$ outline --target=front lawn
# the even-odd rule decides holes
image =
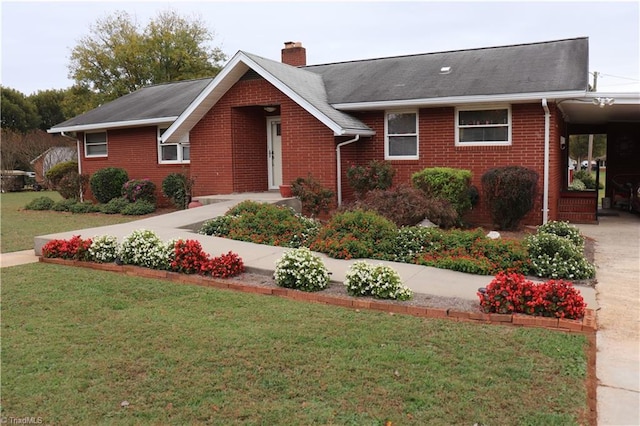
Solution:
[[[298,302],[272,297],[180,285],[170,282],[46,264],[35,264],[2,269],[2,418],[35,416],[50,424],[108,423],[141,424],[386,424],[446,425],[499,424],[562,425],[588,423],[586,380],[588,342],[584,335],[511,327],[475,325]]]
[[[1,221],[1,252],[3,253],[29,249],[33,247],[35,236],[115,224],[128,222],[140,219],[139,216],[106,215],[97,213],[81,214],[75,214],[64,212],[24,210],[25,206],[35,198],[45,196],[57,201],[62,199],[56,191],[26,192],[4,193],[0,195]]]

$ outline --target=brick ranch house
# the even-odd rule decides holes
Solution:
[[[77,140],[80,172],[87,175],[106,167],[126,168],[130,178],[150,178],[160,189],[163,178],[171,172],[186,172],[195,179],[194,196],[269,191],[310,173],[335,192],[338,204],[353,198],[345,176],[349,164],[367,164],[371,159],[390,160],[397,172],[394,182],[408,181],[413,173],[428,167],[452,167],[472,170],[473,184],[480,188],[481,174],[496,166],[521,165],[539,172],[539,190],[534,209],[524,221],[530,225],[557,219],[595,221],[595,210],[591,204],[586,215],[578,212],[583,206],[562,208],[563,191],[566,187],[568,154],[565,144],[575,124],[580,131],[595,130],[625,134],[638,147],[638,96],[614,104],[621,115],[632,113],[635,124],[616,126],[612,110],[596,107],[601,95],[588,91],[588,38],[579,38],[547,42],[413,55],[306,66],[306,50],[300,43],[286,42],[279,62],[239,50],[216,77],[146,87],[50,128],[49,133],[61,133]],[[491,221],[481,199],[469,218],[475,223],[487,223]]]

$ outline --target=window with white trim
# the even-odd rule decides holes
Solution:
[[[88,133],[84,133],[84,147],[85,157],[107,157],[107,133],[105,130],[104,132]]]
[[[494,107],[472,108],[456,108],[456,145],[462,146],[485,145],[511,145],[511,107]]]
[[[158,127],[158,162],[162,164],[190,163],[190,151],[189,132],[181,138],[179,142],[175,143],[161,143],[161,135],[168,129],[163,127]]]
[[[385,113],[385,159],[418,159],[418,113],[415,111],[393,111]]]

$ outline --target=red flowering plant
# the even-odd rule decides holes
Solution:
[[[84,240],[78,235],[77,235],[68,240],[56,239],[50,241],[43,246],[42,253],[45,258],[58,258],[76,260],[89,260],[90,256],[89,249],[93,240],[89,239]]]
[[[537,316],[577,319],[584,316],[586,305],[579,291],[569,281],[553,280],[544,283],[536,284],[519,274],[511,273],[499,273],[486,288],[480,289],[477,294],[480,299],[481,310],[486,313],[496,313],[505,314],[522,313]]]
[[[201,273],[205,275],[209,275],[216,278],[227,278],[239,275],[245,271],[245,268],[242,259],[236,254],[230,251],[229,252],[220,256],[209,259],[209,260],[201,265]]]
[[[205,265],[209,260],[209,255],[204,252],[199,241],[195,240],[180,240],[175,241],[174,250],[174,259],[171,261],[170,266],[171,270],[188,274],[199,273],[203,265]]]

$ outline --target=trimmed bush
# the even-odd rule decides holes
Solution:
[[[361,258],[384,258],[391,250],[397,230],[396,224],[374,212],[358,210],[339,213],[334,215],[328,224],[321,229],[316,239],[310,246],[311,250],[327,253],[331,257],[342,259]]]
[[[90,189],[97,201],[103,204],[108,202],[112,199],[117,198],[121,196],[122,187],[128,180],[128,174],[124,169],[112,167],[108,167],[97,171],[90,177]]]
[[[571,279],[588,279],[595,277],[595,267],[586,260],[583,254],[582,249],[577,246],[569,239],[557,235],[545,233],[539,233],[526,238],[526,242],[531,262],[533,273],[540,277]]]
[[[394,176],[396,172],[391,163],[387,161],[372,160],[365,166],[352,164],[347,171],[347,178],[350,186],[359,198],[368,192],[376,189],[383,190],[389,189],[392,185]]]
[[[119,197],[111,200],[107,203],[100,206],[102,213],[107,214],[120,214],[124,209],[130,205],[130,204],[125,198]]]
[[[181,173],[171,173],[164,178],[162,184],[162,192],[174,205],[177,209],[186,209],[190,201],[193,182],[189,177]]]
[[[100,212],[101,210],[100,206],[96,205],[89,201],[81,203],[77,202],[69,206],[69,210],[71,213],[78,214],[93,213]]]
[[[329,280],[329,272],[320,258],[305,247],[301,247],[284,253],[281,258],[276,261],[276,265],[274,273],[274,279],[279,286],[283,287],[312,292],[321,290],[327,287]]]
[[[59,182],[56,189],[63,198],[67,199],[80,200],[80,195],[86,188],[90,178],[86,175],[79,175],[76,171],[71,171],[62,177]]]
[[[40,211],[52,209],[55,203],[51,198],[44,196],[35,198],[25,206],[25,210],[40,210]]]
[[[428,199],[437,199],[444,200],[450,203],[457,213],[459,219],[471,209],[470,184],[472,175],[469,170],[458,169],[442,167],[427,168],[412,175],[412,182],[414,186],[422,191]]]
[[[52,167],[46,172],[45,177],[49,184],[51,188],[57,190],[58,185],[60,181],[63,177],[69,173],[73,172],[78,173],[78,161],[65,161],[57,164]]]
[[[292,184],[292,193],[295,197],[299,198],[302,204],[302,213],[308,216],[316,217],[321,213],[327,213],[332,204],[334,193],[323,185],[309,173],[307,178],[298,177]]]
[[[347,288],[348,295],[357,296],[368,296],[381,299],[408,300],[412,298],[412,291],[402,284],[399,274],[391,267],[380,264],[375,266],[363,261],[358,261],[353,264],[347,272],[344,284]]]
[[[124,183],[122,187],[122,197],[131,203],[138,201],[145,201],[152,204],[156,204],[156,185],[148,179],[133,179]]]
[[[501,230],[516,230],[524,216],[533,208],[537,189],[538,173],[533,170],[520,166],[507,166],[489,170],[482,177],[483,193],[494,224]]]
[[[64,211],[69,212],[72,205],[76,204],[78,200],[72,199],[64,199],[59,201],[58,201],[52,206],[51,210],[58,211]]]
[[[136,216],[149,214],[155,212],[156,208],[155,204],[149,202],[144,200],[139,200],[132,203],[130,203],[123,208],[120,213],[124,215],[131,215]]]

